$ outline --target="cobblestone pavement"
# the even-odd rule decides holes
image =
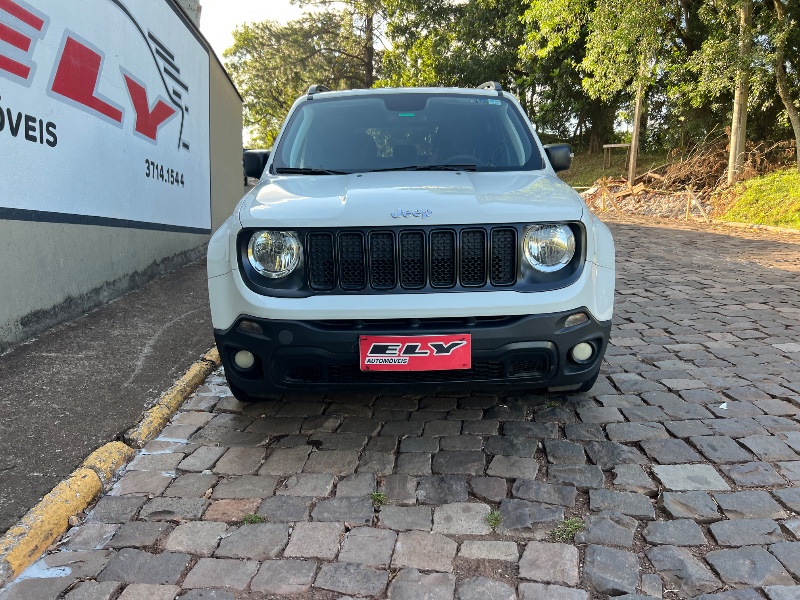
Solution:
[[[310,395],[246,406],[232,398],[218,372],[189,400],[158,439],[148,445],[104,498],[46,556],[0,594],[0,600],[161,600],[251,600],[267,598],[337,599],[363,596],[393,599],[577,600],[607,596],[786,600],[800,598],[800,283],[800,239],[757,232],[619,222],[612,225],[618,246],[618,296],[613,337],[601,377],[592,392],[578,396],[453,394],[444,389],[428,395]]]

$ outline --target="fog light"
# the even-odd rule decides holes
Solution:
[[[568,317],[565,322],[565,327],[567,328],[572,327],[586,322],[590,319],[587,314],[582,312],[580,313],[576,313]]]
[[[239,350],[234,356],[234,361],[237,367],[242,370],[247,370],[253,367],[255,363],[255,359],[254,355],[250,352],[245,350]]]
[[[571,355],[573,359],[577,362],[586,362],[592,357],[594,353],[594,349],[592,345],[586,342],[582,342],[573,347],[571,351]]]
[[[244,320],[237,326],[238,331],[248,333],[262,335],[263,331],[261,325],[252,321]]]

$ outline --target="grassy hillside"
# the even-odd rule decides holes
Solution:
[[[795,169],[786,169],[751,179],[737,186],[736,191],[737,199],[721,218],[722,220],[777,226],[791,227],[800,229],[800,173]]]
[[[615,148],[612,155],[613,165],[609,168],[603,170],[603,153],[597,154],[577,153],[572,162],[572,166],[569,170],[559,173],[560,178],[574,187],[589,187],[597,180],[603,177],[627,178],[627,169],[625,169],[625,149]],[[637,162],[637,175],[641,175],[652,168],[665,164],[667,160],[664,154],[648,156],[640,156]]]

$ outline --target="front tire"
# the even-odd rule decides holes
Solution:
[[[229,379],[226,374],[226,379],[229,387],[233,396],[238,400],[243,403],[248,404],[256,403],[264,400],[263,398],[254,397],[248,394],[231,382],[230,377]]]
[[[585,382],[577,389],[573,393],[577,394],[586,392],[590,391],[596,382],[599,376],[599,372],[592,377],[592,378]]]

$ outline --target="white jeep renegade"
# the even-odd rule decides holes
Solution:
[[[245,402],[293,391],[375,388],[516,386],[564,391],[586,391],[595,383],[608,342],[612,319],[615,277],[614,246],[610,232],[554,172],[569,168],[571,153],[568,145],[543,146],[516,99],[493,82],[476,89],[419,88],[330,91],[315,85],[293,105],[265,165],[247,174],[261,179],[212,238],[208,250],[208,281],[214,333],[232,393]]]

